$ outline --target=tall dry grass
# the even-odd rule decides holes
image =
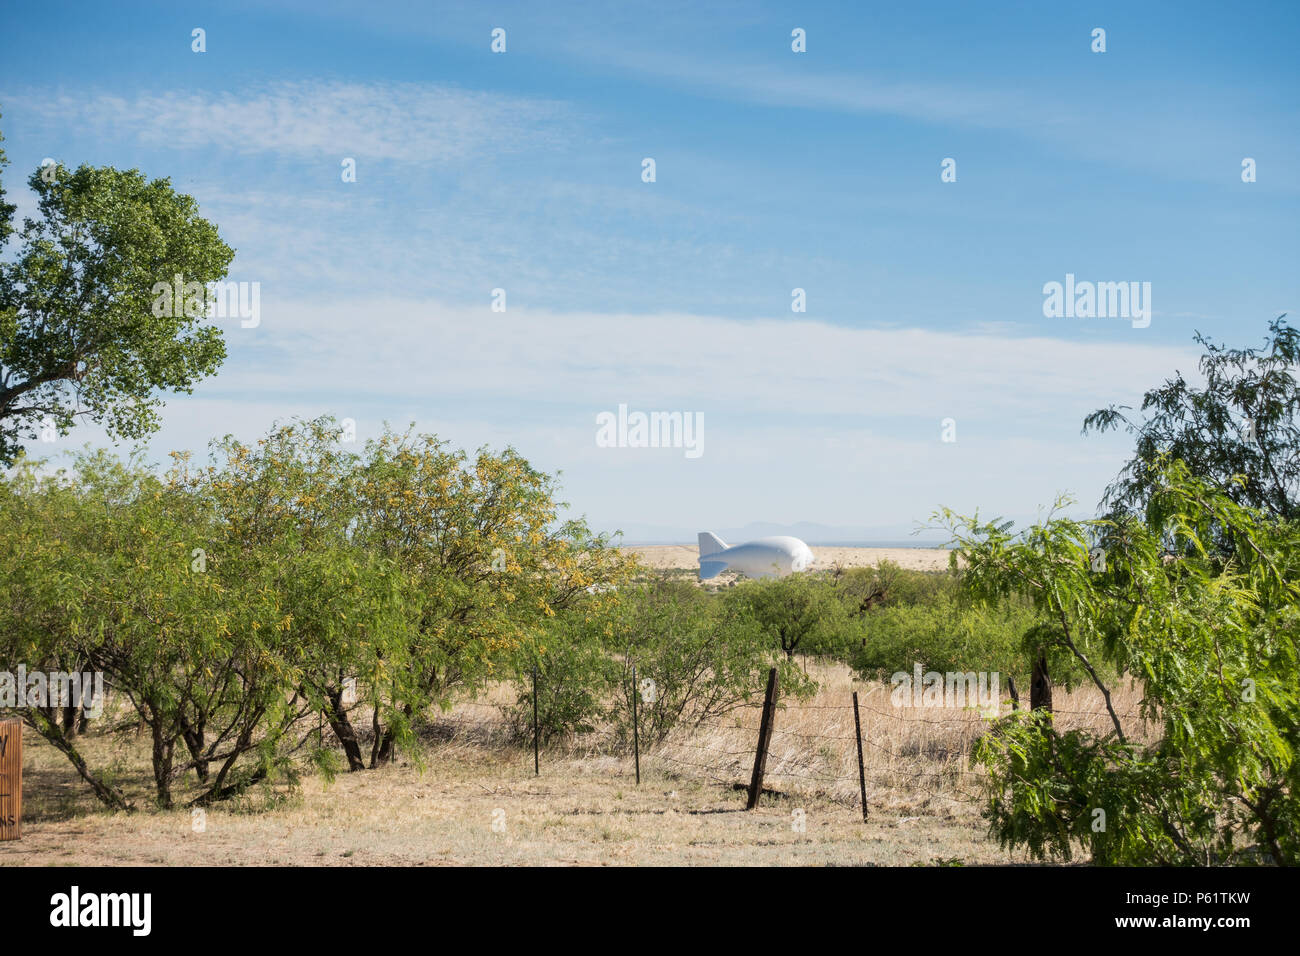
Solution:
[[[209,808],[205,833],[194,833],[189,809],[151,810],[148,737],[95,731],[77,742],[94,766],[109,766],[143,812],[105,813],[60,754],[34,734],[25,733],[25,839],[0,845],[0,865],[67,863],[90,865],[415,864],[828,864],[1007,863],[1026,859],[989,841],[980,815],[979,778],[966,756],[985,725],[977,712],[893,709],[887,685],[855,681],[846,667],[811,664],[822,689],[809,702],[790,702],[777,713],[766,785],[773,792],[748,814],[741,788],[750,780],[759,711],[751,707],[708,725],[682,728],[642,754],[643,785],[635,785],[631,755],[622,741],[602,729],[542,750],[540,776],[534,776],[531,742],[514,739],[502,712],[515,698],[507,684],[434,714],[417,752],[400,754],[398,765],[327,779],[309,775],[295,791],[275,788]],[[1087,725],[1103,732],[1110,726],[1098,694],[1089,691],[1056,693],[1062,727]],[[860,693],[870,818],[860,818],[851,694]],[[1139,697],[1130,687],[1115,695],[1121,713],[1135,711]],[[491,828],[499,810],[510,820],[504,834]],[[794,829],[792,813],[806,809],[806,830]]]

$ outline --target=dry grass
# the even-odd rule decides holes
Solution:
[[[534,777],[531,749],[508,745],[498,710],[489,702],[462,705],[437,719],[415,762],[335,778],[307,777],[296,791],[258,792],[240,803],[207,810],[206,832],[194,833],[189,810],[112,814],[100,810],[64,759],[29,731],[25,735],[25,838],[0,847],[0,864],[332,865],[427,864],[547,865],[674,864],[735,865],[1003,863],[1021,861],[989,841],[979,811],[980,780],[965,756],[983,724],[974,711],[892,709],[887,685],[854,683],[846,667],[814,666],[823,689],[805,705],[792,704],[777,715],[764,798],[755,812],[743,811],[759,714],[753,709],[690,732],[674,733],[665,744],[642,753],[642,784],[636,786],[631,755],[608,749],[600,735],[543,751],[541,777]],[[113,760],[123,785],[144,806],[149,795],[146,742],[128,734],[110,738],[91,736],[81,743],[95,766]],[[1098,694],[1079,691],[1056,699],[1064,726],[1109,726]],[[851,699],[854,688],[861,695],[870,820],[861,822]],[[1130,690],[1117,695],[1120,712],[1136,711],[1137,695]],[[802,809],[806,831],[795,829]]]
[[[822,797],[845,806],[861,807],[852,693],[859,693],[868,806],[902,813],[953,812],[980,803],[983,773],[970,766],[969,753],[987,724],[976,709],[895,708],[891,705],[889,684],[855,681],[844,665],[814,665],[809,668],[820,684],[816,698],[806,704],[792,703],[778,712],[767,768],[768,784]],[[673,736],[658,753],[666,759],[688,765],[704,760],[713,776],[719,767],[748,779],[760,714],[753,708],[728,721]],[[1094,689],[1057,692],[1058,726],[1065,730],[1085,727],[1103,734],[1111,725],[1101,697]],[[1136,713],[1140,695],[1129,687],[1114,695],[1118,714]]]

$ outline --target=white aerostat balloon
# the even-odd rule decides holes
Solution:
[[[711,532],[700,532],[698,536],[700,569],[698,577],[702,580],[711,579],[724,570],[739,571],[752,578],[783,577],[792,573],[808,570],[815,563],[815,557],[807,545],[799,539],[787,536],[768,537],[731,547]]]

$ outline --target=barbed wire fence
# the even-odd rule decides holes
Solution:
[[[677,769],[703,773],[723,783],[749,773],[749,806],[755,806],[765,793],[813,795],[858,812],[866,819],[872,804],[902,788],[912,797],[942,795],[975,802],[981,797],[959,782],[979,780],[984,773],[967,768],[970,754],[969,739],[960,747],[947,742],[937,748],[932,740],[908,740],[917,724],[944,724],[972,739],[988,725],[965,714],[943,719],[906,717],[899,708],[889,712],[861,701],[859,692],[852,692],[842,705],[793,702],[783,706],[772,700],[772,720],[764,733],[758,708],[759,726],[736,720],[730,726],[706,723],[692,728],[692,740],[669,735],[652,756]],[[901,724],[903,735],[884,735],[879,718]],[[696,755],[694,760],[679,751],[685,747]],[[864,732],[862,714],[870,715]]]
[[[868,817],[872,809],[930,805],[945,799],[974,809],[984,803],[986,772],[972,761],[975,742],[990,729],[991,720],[975,706],[939,713],[940,708],[897,706],[879,700],[885,684],[845,693],[844,703],[780,701],[773,668],[763,704],[743,705],[713,719],[681,721],[657,739],[642,739],[640,718],[623,727],[592,727],[566,736],[563,747],[572,758],[629,757],[634,761],[639,784],[643,769],[655,769],[670,777],[708,781],[748,793],[748,808],[757,805],[762,797],[792,799],[815,797]],[[467,701],[456,704],[456,720],[444,723],[444,739],[475,743],[519,742],[519,728],[507,728],[504,714],[511,704]],[[541,757],[552,753],[533,708],[531,734],[535,774],[544,772]],[[1110,721],[1104,711],[1053,708],[1054,715],[1071,720]],[[634,681],[628,696],[630,712],[641,690]],[[1141,716],[1121,713],[1121,720]]]

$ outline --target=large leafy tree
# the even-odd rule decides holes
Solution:
[[[23,221],[15,258],[0,262],[0,464],[12,464],[24,439],[34,438],[50,422],[62,434],[80,417],[105,425],[110,435],[136,439],[156,429],[160,390],[186,392],[221,364],[226,352],[219,328],[182,309],[157,310],[175,314],[155,315],[155,284],[175,281],[206,283],[223,279],[234,254],[211,223],[201,217],[195,199],[174,191],[168,179],[148,179],[138,171],[83,165],[74,171],[55,164],[33,174],[28,183],[37,196],[39,216]],[[13,210],[0,191],[0,242],[11,234]]]
[[[359,509],[353,535],[367,549],[398,564],[405,571],[412,596],[407,673],[394,676],[388,699],[405,701],[382,731],[378,716],[372,721],[377,739],[371,765],[391,759],[395,731],[417,718],[425,705],[443,701],[458,688],[473,687],[495,676],[534,630],[580,600],[594,606],[611,601],[636,568],[634,559],[613,548],[608,535],[594,535],[582,520],[560,521],[555,478],[535,469],[512,448],[497,453],[481,448],[473,457],[451,449],[432,436],[387,431],[366,448],[357,478],[356,499]],[[359,769],[355,755],[349,754],[351,769]]]
[[[365,517],[360,496],[361,457],[345,448],[332,419],[281,424],[251,447],[229,437],[218,444],[209,465],[184,472],[189,493],[210,503],[221,545],[217,564],[235,562],[243,579],[259,579],[263,590],[275,594],[284,640],[276,652],[283,678],[313,716],[329,724],[352,770],[365,768],[360,735],[352,722],[351,686],[371,709],[371,724],[389,728],[389,743],[408,740],[407,712],[417,707],[418,689],[412,680],[409,654],[412,649],[410,578],[396,562],[368,547],[357,531]],[[378,763],[379,734],[375,735],[370,764]]]
[[[1181,372],[1145,393],[1138,417],[1129,407],[1112,405],[1086,416],[1083,432],[1124,428],[1136,437],[1135,454],[1106,492],[1102,505],[1110,511],[1141,510],[1157,490],[1157,471],[1151,467],[1163,454],[1184,461],[1193,474],[1209,482],[1238,503],[1248,505],[1273,516],[1288,519],[1300,517],[1300,394],[1295,375],[1300,362],[1300,331],[1285,322],[1285,313],[1270,323],[1268,335],[1260,348],[1229,349],[1197,333],[1196,342],[1206,349],[1199,363],[1205,387],[1190,384]]]
[[[578,521],[559,522],[553,478],[535,470],[513,450],[466,455],[429,436],[388,431],[359,452],[348,449],[335,422],[328,417],[279,425],[253,447],[227,438],[212,465],[185,474],[191,495],[208,503],[222,544],[218,564],[238,559],[238,581],[261,579],[266,592],[275,594],[286,643],[276,652],[295,696],[328,722],[352,771],[387,764],[431,707],[457,689],[489,679],[532,629],[582,598],[594,604],[613,597],[634,563]],[[363,734],[353,721],[363,709],[370,738],[368,755],[362,749]]]
[[[0,666],[11,672],[21,663],[30,671],[81,672],[86,662],[83,643],[85,558],[72,539],[83,536],[91,508],[96,516],[108,513],[118,500],[107,488],[100,501],[88,500],[63,474],[39,476],[39,461],[23,458],[7,476],[0,476],[0,619]],[[131,809],[130,800],[102,769],[92,768],[75,743],[76,718],[61,725],[54,707],[25,707],[17,700],[18,709],[2,716],[18,715],[65,756],[102,802],[115,809]]]
[[[291,512],[286,480],[274,486],[239,458],[194,471],[184,455],[164,478],[101,452],[80,456],[71,472],[37,478],[38,462],[24,458],[0,487],[0,647],[0,660],[26,662],[29,670],[100,671],[112,693],[109,711],[114,717],[127,707],[148,736],[157,804],[223,800],[260,781],[294,775],[293,754],[317,740],[315,715],[322,709],[316,663],[325,654],[333,665],[368,677],[366,648],[380,635],[397,645],[396,570],[350,546],[342,537],[295,532],[308,516]],[[20,706],[18,714],[67,757],[105,805],[129,809],[127,796],[79,753],[70,721],[60,727],[53,710]]]
[[[342,448],[332,422],[320,421],[279,426],[252,448],[230,438],[218,443],[207,467],[194,468],[181,455],[169,486],[208,519],[203,527],[210,539],[209,572],[225,589],[221,609],[268,607],[268,615],[230,626],[236,649],[249,658],[231,671],[242,679],[192,703],[182,728],[192,761],[211,761],[210,753],[237,749],[214,735],[205,741],[203,728],[229,727],[231,704],[262,724],[257,728],[264,741],[282,743],[280,752],[267,748],[243,779],[265,780],[282,752],[295,751],[317,740],[318,715],[330,722],[351,761],[359,755],[359,741],[348,723],[345,688],[350,679],[359,680],[376,706],[375,716],[388,715],[408,696],[402,681],[409,642],[402,570],[386,558],[364,549],[355,535],[357,456]],[[258,684],[251,679],[270,673],[272,677]],[[258,695],[264,686],[274,688],[270,696]],[[224,791],[213,784],[214,797]]]

